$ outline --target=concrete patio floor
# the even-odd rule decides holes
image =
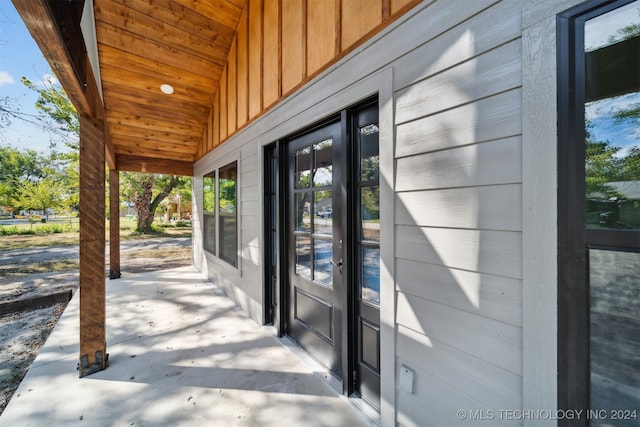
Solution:
[[[107,351],[109,355],[109,367],[104,371],[79,379],[77,374],[79,327],[79,294],[74,297],[0,419],[0,426],[233,426],[361,426],[373,423],[343,397],[338,395],[324,379],[327,374],[299,355],[299,351],[274,337],[268,328],[260,327],[219,290],[191,267],[134,275],[107,282]]]

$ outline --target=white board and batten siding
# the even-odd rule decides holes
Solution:
[[[530,355],[522,354],[528,343],[545,335],[540,331],[522,332],[537,327],[526,308],[527,288],[531,274],[525,271],[523,242],[536,220],[522,210],[531,203],[529,188],[535,185],[532,167],[525,161],[528,151],[526,129],[523,97],[530,96],[531,88],[523,83],[523,56],[534,55],[529,44],[523,46],[523,19],[538,19],[537,6],[548,21],[551,0],[526,3],[522,0],[427,0],[297,91],[197,163],[194,171],[198,177],[235,156],[240,165],[240,269],[235,273],[202,255],[208,273],[241,307],[260,323],[263,286],[262,147],[377,92],[380,94],[381,165],[394,165],[381,171],[381,215],[384,228],[381,250],[382,396],[381,422],[385,425],[422,426],[466,425],[458,416],[458,410],[520,410],[528,405],[524,384],[549,375],[550,366],[536,365],[536,349],[529,348]],[[415,393],[408,393],[397,383],[401,364],[415,371]],[[520,425],[519,420],[493,420],[492,425]],[[552,329],[548,342],[556,340]],[[194,190],[203,183],[194,180]],[[466,420],[469,425],[477,425],[478,421]],[[538,366],[548,371],[536,372]]]

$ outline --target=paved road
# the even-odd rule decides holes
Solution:
[[[79,255],[79,248],[77,244],[70,246],[46,247],[0,251],[0,266],[15,264],[22,264],[69,259],[73,259],[77,260]],[[168,246],[191,246],[191,237],[167,237],[165,238],[157,238],[121,241],[121,252],[139,249],[158,249]],[[109,245],[107,242],[106,249],[107,258],[109,253]]]
[[[24,219],[8,219],[4,220],[0,220],[0,226],[7,225],[26,224],[28,223],[28,220]]]

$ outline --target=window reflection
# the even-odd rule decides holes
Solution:
[[[237,163],[233,162],[219,170],[218,195],[219,224],[220,228],[219,233],[219,244],[220,258],[237,267],[237,251],[238,247],[237,240],[237,202],[236,198],[237,188]]]
[[[328,240],[321,240],[316,238],[314,241],[314,280],[325,285],[331,286],[333,283],[333,264],[332,266],[333,254],[332,241]]]
[[[378,248],[369,248],[363,247],[361,255],[362,259],[362,269],[361,273],[362,279],[361,296],[362,300],[378,305],[380,304],[380,254]]]
[[[360,270],[358,279],[360,283],[360,298],[368,303],[379,305],[380,301],[380,251],[379,247],[380,237],[380,211],[379,188],[379,129],[377,124],[373,123],[359,127],[358,138],[359,168],[359,187],[358,191],[359,205],[358,237]]]
[[[360,176],[362,182],[375,181],[379,180],[379,142],[378,144],[379,129],[376,124],[370,124],[360,128]]]
[[[314,168],[313,181],[314,187],[329,186],[333,184],[333,141],[329,139],[313,145],[314,153],[314,161],[315,163]]]
[[[586,95],[585,114],[585,163],[586,221],[588,228],[626,229],[640,229],[640,71],[637,64],[640,53],[640,0],[588,21],[585,25],[585,91]]]
[[[204,216],[203,229],[203,243],[204,249],[214,255],[216,254],[216,227],[215,206],[216,182],[215,172],[210,175],[203,178],[203,212]]]
[[[311,229],[311,220],[310,216],[311,202],[311,192],[303,192],[295,194],[295,231],[305,231],[309,232]]]
[[[589,253],[590,305],[591,409],[596,410],[606,410],[609,414],[612,410],[640,408],[640,298],[640,254],[626,252],[599,250],[591,249]],[[606,425],[640,425],[640,420],[616,420],[608,419]]]
[[[296,260],[295,273],[311,281],[311,274],[310,245],[311,241],[310,236],[306,235],[295,235],[296,256]]]
[[[379,208],[380,204],[379,199],[379,186],[363,187],[361,193],[361,237],[363,240],[380,242],[380,215]]]
[[[311,171],[311,151],[310,147],[305,147],[296,151],[296,160],[295,158],[296,165],[295,188],[299,189],[308,188],[310,187]]]
[[[315,201],[314,202],[314,210],[315,214],[314,223],[314,233],[329,235],[333,234],[333,226],[332,191],[316,191],[314,194]]]

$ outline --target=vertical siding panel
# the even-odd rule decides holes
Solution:
[[[213,110],[213,148],[217,147],[220,143],[221,138],[220,137],[220,92],[218,91],[215,96]]]
[[[415,3],[415,0],[390,0],[391,2],[391,13],[392,15],[397,12],[404,7],[413,2]]]
[[[232,45],[229,53],[227,67],[227,106],[228,128],[228,134],[231,135],[236,131],[237,127],[237,38]]]
[[[343,0],[342,5],[342,26],[341,30],[342,36],[342,46],[343,50],[348,48],[382,22],[382,0]]]
[[[237,126],[241,127],[248,121],[248,32],[248,9],[245,9],[239,24],[237,36],[237,122]]]
[[[284,95],[300,83],[301,83],[304,77],[304,63],[305,58],[303,46],[304,39],[303,28],[303,0],[282,0],[282,91]]]
[[[263,99],[265,108],[275,103],[280,98],[280,52],[279,54],[280,35],[279,2],[276,0],[269,0],[264,5],[264,33],[263,46],[264,50],[263,87]]]
[[[208,152],[208,147],[207,143],[208,143],[207,139],[204,138],[204,134],[198,146],[197,155],[196,159],[197,159],[201,158],[204,154],[204,153]]]
[[[336,18],[337,13],[336,3],[331,1],[310,1],[307,5],[307,37],[306,51],[307,59],[307,74],[311,75],[336,56],[335,46]]]
[[[262,35],[262,21],[263,5],[262,0],[250,0],[248,9],[249,11],[249,120],[258,115],[263,110],[262,95]],[[265,7],[271,3],[278,3],[274,0],[266,1]],[[265,54],[265,60],[267,59]]]
[[[227,117],[227,70],[226,66],[221,75],[220,83],[219,87],[220,99],[220,142],[224,141],[228,137],[227,122],[228,118]]]
[[[213,118],[213,109],[211,109],[208,119],[207,124],[207,147],[209,147],[209,151],[213,149],[214,147],[213,135],[214,131]]]
[[[208,137],[213,134],[210,132],[212,131],[209,126],[209,119],[208,117],[206,129],[204,129],[202,136],[202,145],[204,149],[205,152],[209,152],[211,149],[212,140]],[[212,113],[210,111],[210,118]]]

